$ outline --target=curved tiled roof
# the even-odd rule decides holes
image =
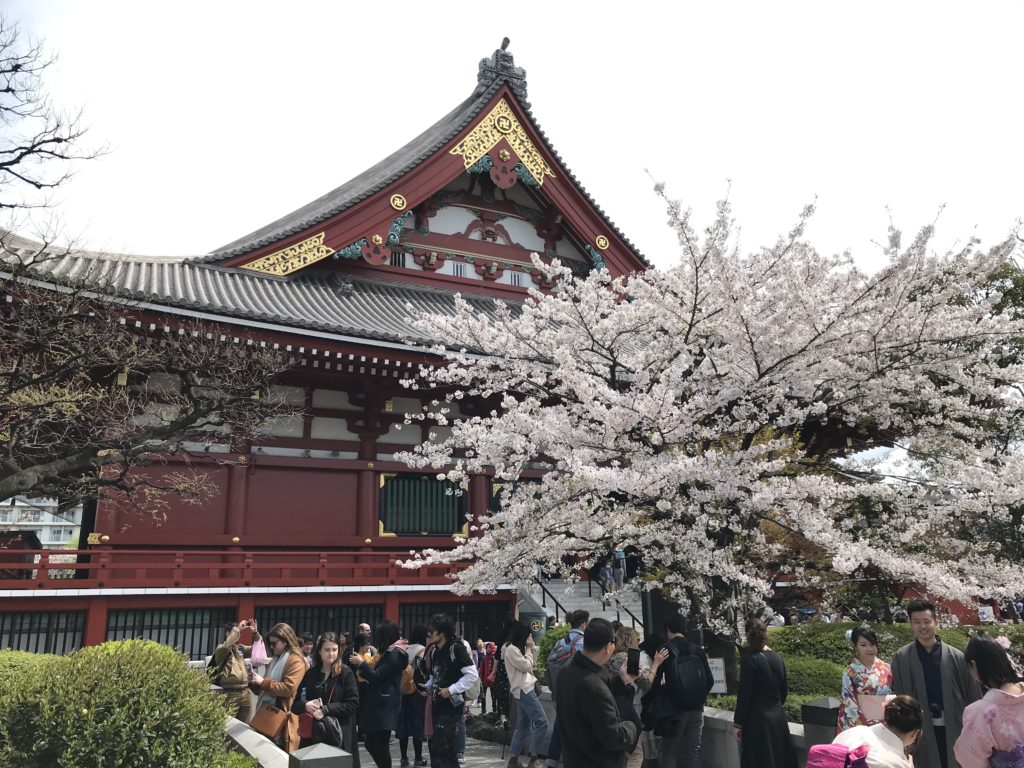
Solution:
[[[285,280],[245,270],[228,269],[183,258],[157,261],[144,258],[103,254],[62,254],[41,260],[30,269],[38,278],[60,284],[85,285],[103,293],[161,305],[279,324],[292,328],[315,330],[400,343],[405,341],[428,342],[432,340],[407,320],[413,311],[454,315],[454,294],[448,290],[398,282],[342,276],[334,271],[307,269]],[[494,317],[495,301],[486,297],[465,295],[476,310]]]
[[[620,231],[567,167],[537,122],[526,99],[525,71],[512,65],[512,56],[502,48],[491,57],[480,61],[477,87],[471,96],[432,126],[394,153],[344,184],[269,224],[217,249],[200,260],[219,261],[253,251],[305,230],[338,214],[367,198],[394,182],[423,162],[453,139],[472,122],[503,85],[508,85],[548,150],[563,168],[571,181],[615,233],[648,266],[652,266],[626,236]]]

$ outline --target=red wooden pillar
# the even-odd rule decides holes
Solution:
[[[368,469],[359,472],[357,483],[356,534],[367,543],[372,543],[367,540],[377,537],[379,533],[377,500],[378,496],[378,487],[377,473],[372,469],[374,462],[367,462]]]
[[[228,469],[229,475],[228,482],[227,505],[225,517],[225,534],[234,537],[241,537],[245,530],[245,515],[247,504],[248,482],[248,474],[250,466],[250,458],[244,455],[238,458],[238,463],[231,465]]]
[[[101,644],[106,641],[108,617],[108,601],[106,597],[95,597],[90,600],[86,615],[83,644],[88,646]]]
[[[398,624],[399,614],[399,598],[397,593],[385,593],[384,618],[393,620]],[[402,628],[407,630],[408,632],[408,628]]]
[[[471,526],[477,526],[481,517],[487,515],[490,498],[490,478],[485,475],[475,475],[470,478],[469,499],[469,513]],[[470,536],[479,536],[480,532],[470,530]]]
[[[250,595],[240,595],[237,610],[236,619],[239,621],[254,618],[255,614],[255,609],[254,598]],[[270,628],[261,628],[265,630]]]

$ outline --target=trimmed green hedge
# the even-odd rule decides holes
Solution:
[[[769,646],[782,656],[787,666],[789,693],[785,707],[791,722],[802,722],[800,707],[804,702],[825,696],[838,697],[841,688],[842,674],[854,656],[852,646],[845,638],[846,632],[859,625],[854,623],[835,623],[812,622],[795,626],[771,628],[769,632]],[[971,635],[977,634],[995,637],[1005,634],[1016,649],[1024,649],[1024,624],[1016,625],[991,625],[950,628],[939,630],[941,640],[963,651]],[[879,639],[879,654],[882,659],[889,661],[899,648],[913,641],[914,635],[909,624],[872,624]],[[713,695],[708,699],[708,706],[734,711],[736,697]]]
[[[820,695],[811,695],[789,694],[784,704],[784,708],[789,722],[802,723],[802,705],[820,697]],[[707,706],[734,712],[737,698],[735,695],[713,695],[708,697]]]
[[[790,694],[816,696],[822,696],[824,691],[831,691],[830,695],[837,695],[842,685],[842,676],[846,666],[831,661],[805,656],[784,656],[787,669],[787,680]]]
[[[193,768],[200,765],[215,768],[246,765],[225,753],[224,728],[226,713],[225,706],[208,692],[209,681],[203,671],[189,670],[184,656],[170,648],[148,640],[130,640],[86,648],[64,657],[27,654],[10,651],[0,652],[0,765],[17,765],[26,768],[107,768]]]
[[[769,646],[787,658],[797,655],[827,660],[839,664],[845,669],[853,657],[853,647],[845,638],[845,633],[860,625],[856,623],[836,623],[811,622],[794,626],[778,627],[769,629]],[[914,637],[910,624],[875,624],[871,626],[878,636],[880,658],[890,660],[899,648],[913,641]],[[962,650],[969,637],[963,628],[941,629],[939,635],[943,641]],[[971,630],[986,629],[971,627]]]

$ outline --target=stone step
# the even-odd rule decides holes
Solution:
[[[611,621],[618,620],[627,626],[635,626],[642,633],[642,609],[639,591],[628,587],[617,594],[602,595],[598,585],[590,585],[590,594],[588,594],[588,585],[584,582],[573,584],[571,590],[567,592],[570,583],[560,579],[554,579],[543,582],[547,589],[566,613],[581,609],[587,610],[591,618],[601,618]],[[532,597],[550,616],[554,616],[560,621],[565,620],[550,598],[544,599],[540,585],[534,585],[530,591]]]

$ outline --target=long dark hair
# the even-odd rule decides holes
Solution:
[[[504,646],[507,642],[509,633],[512,627],[517,621],[513,615],[508,614],[500,621],[496,638],[496,645],[498,649]]]
[[[976,636],[971,638],[966,647],[964,653],[966,664],[975,663],[979,680],[987,689],[998,688],[1005,684],[1021,682],[1021,678],[1014,668],[1005,649],[996,640],[983,636]]]
[[[315,652],[317,660],[317,667],[322,668],[322,660],[320,656],[321,651],[324,644],[329,642],[339,646],[339,654],[332,665],[328,677],[335,677],[341,674],[344,668],[341,651],[341,643],[337,635],[332,632],[327,632],[320,635],[316,643]]]
[[[516,621],[510,628],[508,633],[507,644],[515,647],[525,654],[525,648],[526,642],[531,633],[530,627],[524,622],[520,621]]]
[[[401,632],[398,626],[395,622],[388,619],[385,619],[377,625],[374,635],[375,644],[380,654],[385,651],[401,637]]]

